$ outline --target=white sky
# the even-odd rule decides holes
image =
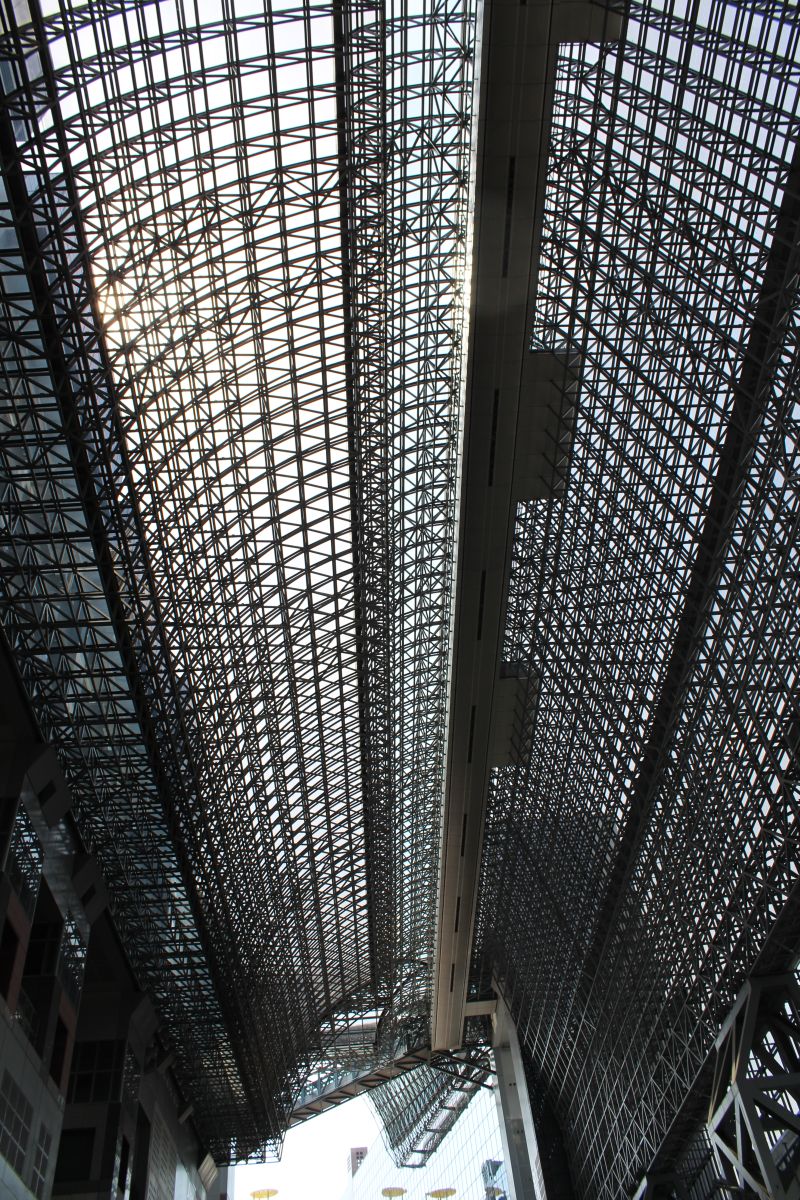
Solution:
[[[234,1200],[250,1200],[252,1191],[277,1188],[277,1200],[380,1200],[383,1185],[404,1186],[407,1200],[424,1200],[432,1189],[454,1185],[457,1200],[486,1200],[480,1167],[487,1158],[502,1160],[503,1156],[498,1122],[496,1092],[491,1088],[482,1088],[423,1169],[396,1169],[383,1145],[379,1124],[367,1097],[358,1097],[288,1133],[281,1163],[235,1168]],[[369,1155],[352,1182],[347,1165],[351,1147],[368,1146]]]
[[[277,1187],[279,1194],[276,1200],[314,1200],[318,1197],[333,1200],[340,1200],[349,1182],[348,1159],[350,1147],[371,1146],[380,1133],[374,1112],[366,1097],[359,1097],[290,1131],[286,1136],[281,1162],[276,1164],[236,1166],[234,1200],[250,1200],[250,1191]]]

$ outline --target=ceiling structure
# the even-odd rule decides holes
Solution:
[[[797,247],[800,242],[800,18],[790,2],[494,0],[479,13],[465,0],[321,3],[20,0],[0,5],[0,301],[2,305],[2,623],[44,735],[56,745],[73,789],[75,822],[109,883],[115,920],[139,977],[154,995],[179,1082],[217,1162],[276,1149],[286,1126],[373,1086],[398,1154],[426,1157],[465,1095],[486,1081],[486,1018],[499,991],[517,1026],[539,1128],[560,1148],[563,1195],[626,1196],[681,1164],[681,1186],[697,1200],[713,1185],[704,1115],[716,1037],[750,975],[794,969],[800,944],[798,585]]]

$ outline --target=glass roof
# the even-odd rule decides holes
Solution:
[[[243,969],[256,970],[264,952],[264,930],[292,906],[308,952],[310,994],[320,1009],[353,990],[368,971],[358,692],[348,456],[347,379],[343,304],[332,14],[294,12],[270,28],[262,18],[224,29],[222,14],[178,45],[184,17],[172,5],[121,14],[75,38],[81,60],[103,44],[128,47],[115,69],[80,85],[75,92],[92,134],[71,153],[133,482],[169,652],[185,701],[210,852],[222,852],[222,887],[242,893],[236,916],[236,956]],[[272,863],[295,863],[294,879],[272,869]],[[204,907],[216,901],[212,883],[200,898]],[[52,57],[75,51],[56,41]]]
[[[67,270],[87,273],[105,393],[75,394],[100,424],[93,480],[114,476],[101,528],[120,605],[116,629],[127,645],[139,720],[152,727],[156,774],[172,828],[152,814],[137,853],[176,842],[180,873],[220,997],[254,1125],[217,1131],[216,1152],[235,1139],[247,1153],[275,1135],[301,1084],[326,1073],[325,1030],[353,1024],[380,1030],[358,1048],[365,1060],[424,1029],[432,945],[447,676],[471,122],[473,11],[460,0],[399,0],[386,6],[247,3],[120,3],[49,3],[31,26],[21,17],[4,40],[27,65],[14,85],[29,101],[17,148],[28,189],[60,238],[68,229],[80,248]],[[114,801],[83,809],[84,827],[102,860],[114,854]],[[180,956],[149,968],[151,987],[163,995],[182,969]],[[80,735],[67,717],[53,731],[66,746]],[[341,1071],[341,1036],[331,1037],[331,1055]],[[93,684],[102,692],[106,666],[98,661]]]

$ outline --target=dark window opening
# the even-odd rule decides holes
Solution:
[[[50,1063],[50,1074],[57,1087],[62,1088],[62,1082],[68,1039],[68,1031],[60,1016],[57,1020],[53,1048]]]
[[[19,939],[15,930],[8,919],[6,919],[0,939],[0,993],[4,999],[8,1000],[10,987],[19,948]]]
[[[55,1173],[55,1183],[85,1181],[91,1180],[95,1132],[94,1128],[64,1130],[61,1135]]]

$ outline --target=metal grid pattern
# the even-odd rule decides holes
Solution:
[[[75,809],[87,847],[100,855],[116,920],[131,958],[156,992],[167,1027],[180,1046],[183,1080],[190,1091],[203,1087],[222,1113],[244,1105],[245,1097],[176,853],[165,833],[163,804],[153,775],[147,735],[136,713],[106,589],[103,567],[86,515],[87,502],[93,501],[98,522],[101,502],[119,494],[106,475],[93,487],[85,459],[72,458],[64,434],[65,400],[72,400],[72,387],[102,402],[105,396],[82,335],[99,359],[88,296],[87,276],[77,271],[74,231],[62,224],[51,248],[50,263],[54,278],[63,280],[64,294],[32,291],[25,268],[36,216],[42,229],[53,216],[51,198],[42,191],[39,207],[26,206],[27,189],[8,149],[14,131],[3,111],[3,193],[0,205],[2,325],[2,437],[4,537],[2,555],[3,623],[46,736],[56,742],[70,781]],[[48,352],[60,320],[81,349],[55,379]],[[84,414],[84,447],[101,448],[101,422]],[[121,505],[105,509],[132,523],[132,509]],[[7,68],[2,81],[10,89],[14,80]],[[61,212],[68,212],[68,195],[62,194]],[[26,229],[28,245],[24,250],[19,227]],[[122,458],[108,458],[118,471]]]
[[[341,1072],[344,1058],[360,1062],[419,1040],[429,985],[444,714],[461,368],[460,342],[470,123],[473,17],[464,4],[203,5],[201,25],[192,7],[165,3],[50,4],[26,21],[8,4],[3,40],[6,288],[9,342],[4,449],[12,539],[5,562],[4,623],[45,728],[69,763],[81,831],[101,860],[133,958],[158,996],[204,1134],[219,1162],[278,1138],[299,1088]]]
[[[8,875],[16,894],[29,918],[33,917],[41,879],[43,854],[41,844],[28,814],[23,805],[19,805],[13,816],[13,824],[10,832],[7,856],[3,869]]]
[[[800,211],[798,16],[796,6],[779,3],[742,5],[718,1],[706,4],[633,3],[618,47],[562,47],[558,63],[534,347],[579,353],[582,367],[570,474],[562,497],[518,508],[504,659],[534,663],[535,680],[518,744],[533,749],[492,777],[475,972],[498,975],[534,1071],[561,1119],[578,1193],[587,1196],[632,1195],[689,1094],[742,979],[764,956],[778,919],[797,887],[798,574],[799,450],[797,254]],[[797,954],[797,928],[782,939],[777,957]]]

